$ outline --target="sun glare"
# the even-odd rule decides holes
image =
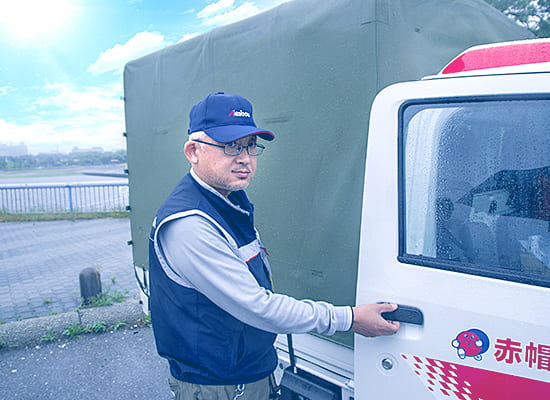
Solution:
[[[4,31],[8,37],[13,40],[42,40],[54,35],[61,30],[74,16],[76,10],[74,4],[71,0],[0,0],[0,29]]]

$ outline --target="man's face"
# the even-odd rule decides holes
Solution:
[[[256,169],[257,157],[249,155],[245,147],[240,154],[235,156],[229,156],[224,153],[224,149],[222,148],[196,142],[188,142],[185,146],[185,152],[187,157],[193,165],[193,169],[198,176],[206,183],[218,191],[226,197],[233,191],[244,189],[247,187],[255,173]],[[256,136],[250,136],[234,141],[237,143],[246,146],[257,141]],[[214,144],[223,145],[223,143],[216,142],[208,136],[204,136],[201,140]]]

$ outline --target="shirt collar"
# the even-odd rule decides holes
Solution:
[[[242,208],[235,204],[230,201],[215,189],[206,183],[200,178],[198,176],[193,169],[194,168],[191,168],[190,173],[193,179],[200,185],[207,190],[223,200],[225,203],[235,209],[248,215],[251,214],[247,211],[242,209]]]

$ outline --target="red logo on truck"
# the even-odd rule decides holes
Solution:
[[[483,331],[473,328],[466,331],[460,332],[450,344],[457,349],[457,353],[460,358],[464,359],[467,357],[472,357],[479,362],[482,358],[482,354],[486,352],[489,348],[490,342],[488,336]]]

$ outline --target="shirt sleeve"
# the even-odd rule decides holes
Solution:
[[[199,215],[191,215],[168,222],[160,228],[158,239],[162,254],[167,262],[168,276],[181,285],[192,288],[200,292],[225,311],[245,323],[260,329],[278,334],[316,332],[330,336],[337,331],[345,331],[350,329],[352,322],[352,312],[350,306],[335,306],[329,303],[309,300],[298,300],[282,294],[277,294],[260,286],[248,268],[247,264],[237,257],[227,241],[213,224]]]

